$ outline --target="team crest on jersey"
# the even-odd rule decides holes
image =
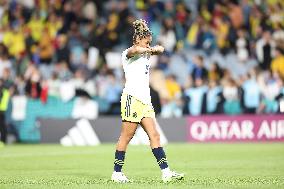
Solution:
[[[133,115],[134,118],[137,118],[137,112],[134,112]]]

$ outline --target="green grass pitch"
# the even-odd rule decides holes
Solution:
[[[225,189],[236,188],[249,188],[256,189],[265,188],[274,189],[284,188],[284,145],[280,143],[261,143],[257,144],[249,143],[240,143],[236,144],[170,144],[165,147],[171,169],[186,173],[186,177],[183,181],[169,184],[163,184],[160,179],[160,171],[148,146],[130,146],[126,155],[126,161],[124,169],[125,174],[134,182],[127,184],[118,184],[110,182],[110,176],[113,169],[114,144],[106,144],[94,147],[63,147],[56,145],[13,145],[0,148],[0,189],[48,189],[55,188],[78,189],[110,188],[121,189],[119,188],[165,189],[169,188],[180,189],[188,188],[192,189],[221,188]]]

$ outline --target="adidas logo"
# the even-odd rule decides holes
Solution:
[[[94,130],[89,121],[85,119],[80,119],[82,120],[77,121],[75,126],[68,131],[67,135],[66,135],[60,139],[60,144],[64,146],[92,146],[99,145],[100,143],[100,141],[97,135]]]
[[[129,144],[134,145],[148,145],[150,144],[149,139],[147,134],[140,125],[137,129],[135,134],[131,140]],[[160,126],[156,120],[155,118],[156,126],[156,127],[160,135],[160,139],[161,145],[164,145],[168,143],[168,141],[165,135]]]

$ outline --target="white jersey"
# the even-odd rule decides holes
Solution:
[[[146,54],[137,55],[133,57],[129,58],[127,58],[127,54],[128,50],[127,48],[122,54],[122,62],[126,80],[125,87],[122,92],[130,95],[136,98],[145,104],[151,104],[151,100],[149,82],[150,60],[149,62],[150,56],[151,55],[144,53]]]

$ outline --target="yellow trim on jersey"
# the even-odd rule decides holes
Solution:
[[[131,122],[140,123],[143,118],[146,117],[155,118],[155,114],[154,110],[152,106],[148,104],[145,104],[140,101],[134,97],[130,95],[123,93],[121,97],[121,113],[122,121],[127,121]]]

